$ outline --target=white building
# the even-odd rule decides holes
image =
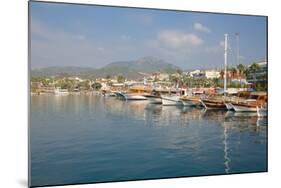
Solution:
[[[267,75],[268,63],[265,61],[261,61],[263,62],[258,62],[257,65],[259,66],[259,70],[258,70],[255,72],[250,72],[250,73],[247,77],[247,81],[251,83],[252,82],[258,82],[256,81],[263,82],[267,82],[267,77],[266,79]],[[247,66],[249,67],[252,65]]]
[[[189,76],[192,77],[202,77],[203,72],[202,74],[201,70],[198,69],[190,72],[189,71]]]
[[[216,70],[206,70],[205,73],[205,77],[209,79],[219,78],[220,76],[220,72]]]

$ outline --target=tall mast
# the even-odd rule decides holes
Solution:
[[[227,78],[227,47],[228,49],[227,45],[228,39],[228,34],[223,35],[225,36],[225,48],[224,52],[225,50],[224,55],[224,64],[225,66],[224,69],[225,67],[224,72],[224,94],[226,97],[226,92]]]
[[[236,37],[236,41],[237,45],[236,43],[237,47],[237,60],[236,58],[237,62],[237,65],[241,64],[240,63],[240,51],[239,47],[240,43],[239,45],[240,40],[239,42],[240,36],[240,34],[239,33],[235,33]]]

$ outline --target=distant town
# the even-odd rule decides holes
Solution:
[[[62,92],[72,94],[88,93],[94,91],[102,91],[106,92],[119,91],[125,91],[129,88],[136,85],[143,85],[149,87],[158,87],[166,89],[179,88],[223,88],[224,76],[224,69],[214,69],[202,70],[198,69],[190,71],[183,71],[178,68],[172,73],[156,71],[151,73],[138,72],[141,78],[135,79],[130,79],[122,74],[112,75],[109,74],[103,77],[93,78],[83,78],[78,75],[69,75],[62,73],[57,75],[47,76],[31,76],[31,95],[54,94]],[[235,67],[229,67],[227,71],[227,88],[230,89],[250,90],[257,91],[267,91],[267,62],[256,62],[248,66],[240,64]]]

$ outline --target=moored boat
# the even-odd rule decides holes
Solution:
[[[103,90],[101,92],[102,96],[107,97],[116,97],[117,95],[117,94],[111,91]]]
[[[180,100],[180,96],[176,95],[173,95],[169,96],[161,96],[162,100],[162,105],[167,106],[183,105],[183,104]]]
[[[252,92],[249,97],[249,98],[243,101],[240,101],[236,103],[231,103],[235,111],[240,112],[257,112],[257,107],[264,106],[267,102],[267,94],[264,92]]]
[[[225,107],[226,105],[227,110],[234,110],[234,109],[231,103],[229,103],[225,102]]]
[[[126,101],[127,100],[146,100],[148,99],[144,96],[136,93],[124,93],[123,95]]]
[[[154,88],[150,94],[146,94],[142,95],[145,96],[149,102],[149,103],[154,104],[162,104],[162,100],[160,92],[155,90]]]
[[[180,100],[184,106],[197,106],[201,105],[200,96],[184,96],[180,98]]]
[[[222,96],[215,96],[213,97],[209,97],[201,100],[201,104],[207,109],[218,109],[225,110],[227,109],[225,103],[225,102]]]
[[[227,109],[225,103],[225,98],[227,90],[227,60],[228,42],[228,34],[225,34],[224,47],[224,87],[223,91],[224,97],[220,95],[211,96],[205,97],[207,98],[201,99],[201,101],[202,105],[207,109],[218,109],[225,110]]]
[[[124,100],[147,100],[147,98],[145,96],[147,93],[148,95],[149,89],[143,86],[133,86],[135,87],[131,87],[127,92],[115,92],[115,94],[116,94],[118,98],[120,98]]]
[[[234,104],[245,101],[248,97],[249,99],[250,93],[251,92],[243,91],[241,92],[239,92],[235,95],[225,97],[225,103],[227,110],[232,110],[233,112],[234,108],[232,104]]]
[[[57,96],[62,96],[69,95],[69,93],[67,89],[62,89],[58,88],[54,90],[54,94]]]
[[[162,98],[160,96],[149,94],[143,96],[146,97],[146,98],[150,103],[155,104],[162,104]]]
[[[257,110],[255,105],[243,104],[232,104],[233,107],[236,112],[256,112]]]

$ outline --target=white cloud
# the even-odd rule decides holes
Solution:
[[[207,32],[207,33],[211,32],[211,30],[205,26],[200,23],[196,22],[195,24],[194,22],[193,28],[198,31],[203,32]]]
[[[203,40],[196,35],[192,33],[181,32],[179,31],[169,30],[171,31],[163,31],[159,33],[157,39],[158,41],[160,46],[172,49],[179,50],[187,49],[189,48],[198,46],[202,44],[203,42]]]

